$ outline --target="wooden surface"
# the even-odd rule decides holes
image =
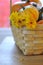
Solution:
[[[9,37],[6,37],[2,42],[0,45],[0,65],[43,65],[43,55],[35,56],[24,56],[21,51],[17,48],[13,39],[10,35]]]

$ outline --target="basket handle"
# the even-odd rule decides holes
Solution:
[[[10,16],[12,12],[12,0],[10,0]],[[12,26],[12,23],[10,19],[10,26]],[[11,27],[11,29],[12,29],[12,28]]]
[[[10,0],[10,15],[12,12],[12,0]]]

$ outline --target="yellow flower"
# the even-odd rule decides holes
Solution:
[[[27,21],[25,23],[26,28],[29,29],[34,29],[35,28],[37,23],[36,22],[36,21],[33,17],[31,13],[30,13],[28,9],[26,10],[24,10],[24,11],[26,15],[26,19]]]
[[[13,27],[14,26],[19,27],[18,22],[17,22],[19,18],[18,16],[18,12],[14,12],[10,15],[10,19]]]
[[[30,15],[26,14],[24,11],[20,13],[19,18],[21,20],[22,24],[22,26],[27,26],[25,24],[29,22],[30,20]]]
[[[35,29],[37,24],[35,20],[32,18],[31,19],[28,23],[26,23],[27,30],[28,29]]]
[[[18,13],[17,12],[13,12],[12,14],[11,12],[10,19],[12,21],[13,21],[17,20],[18,16]]]

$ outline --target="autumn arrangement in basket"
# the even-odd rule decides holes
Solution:
[[[39,19],[42,18],[41,21],[42,24],[43,22],[43,10],[40,9],[40,7],[38,11],[38,8],[36,7],[38,7],[36,3],[34,3],[32,4],[34,5],[30,4],[27,6],[29,7],[21,11],[13,11],[11,15],[10,14],[10,19],[12,23],[12,25],[17,27],[18,28],[25,27],[29,29],[34,29],[38,23],[39,22],[41,22],[37,20]],[[40,10],[41,10],[41,14],[40,15]],[[41,8],[43,9],[43,7]],[[40,17],[41,18],[39,18],[39,17]]]
[[[42,40],[43,39],[43,33],[42,33],[43,31],[40,30],[43,30],[42,26],[43,27],[43,8],[41,2],[39,0],[31,0],[26,2],[26,3],[23,3],[23,4],[20,3],[19,4],[16,4],[12,6],[12,12],[10,16],[10,20],[12,21],[10,23],[11,23],[11,26],[13,31],[13,35],[14,35],[17,46],[23,51],[24,55],[39,54],[43,53],[43,46],[42,45],[43,45],[43,41]],[[42,44],[41,44],[41,42],[39,43],[39,41],[42,41]],[[42,35],[40,35],[41,33]],[[35,44],[37,42],[37,44]],[[37,30],[37,31],[34,31]],[[34,30],[32,31],[32,30]],[[23,41],[25,41],[23,42]],[[35,42],[35,41],[37,41]],[[14,31],[15,30],[15,31]],[[39,31],[38,30],[39,30]],[[28,42],[27,42],[28,41]]]

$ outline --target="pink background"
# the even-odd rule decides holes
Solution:
[[[10,0],[0,0],[0,27],[9,27],[10,25],[9,26],[9,21],[10,9]],[[13,2],[14,3],[18,1],[21,1],[19,0],[12,0]]]

